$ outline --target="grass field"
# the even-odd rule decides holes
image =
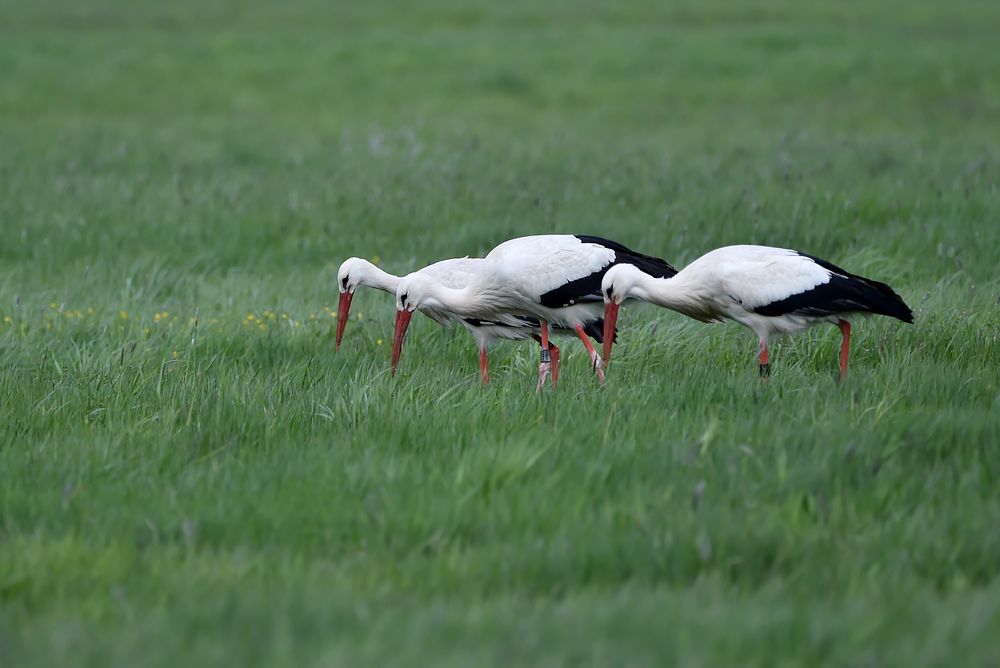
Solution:
[[[999,4],[992,2],[517,2],[325,3],[0,0],[0,664],[6,666],[615,665],[997,665],[1000,659],[1000,192]],[[736,326],[706,326],[651,307],[626,308],[607,387],[596,386],[581,346],[567,340],[559,391],[533,394],[537,348],[509,343],[492,352],[492,386],[480,388],[471,338],[415,318],[398,377],[388,376],[393,308],[387,295],[358,292],[343,349],[334,355],[337,265],[356,254],[401,274],[442,257],[482,253],[511,236],[549,231],[604,234],[680,265],[717,246],[743,242],[795,247],[892,284],[917,313],[915,326],[877,318],[858,323],[850,379],[834,383],[839,334],[829,326],[775,347],[770,382],[757,380],[754,335]]]

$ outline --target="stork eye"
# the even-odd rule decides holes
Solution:
[[[341,280],[342,289],[347,290],[348,286],[348,276],[344,276]]]
[[[401,303],[405,306],[404,307],[408,305],[408,294],[403,294],[400,299],[401,299]]]

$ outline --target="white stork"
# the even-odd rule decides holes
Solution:
[[[760,375],[769,375],[768,344],[771,336],[798,333],[818,323],[836,323],[842,333],[840,379],[846,378],[851,333],[850,314],[880,314],[913,323],[912,311],[887,284],[854,275],[824,260],[792,250],[752,245],[739,245],[716,249],[695,260],[671,278],[664,279],[649,275],[641,267],[624,265],[609,270],[601,281],[605,302],[605,329],[615,327],[621,302],[628,298],[635,298],[668,308],[704,322],[735,321],[753,330],[759,339]],[[604,337],[604,356],[610,359],[612,341]]]
[[[512,239],[497,246],[484,259],[483,264],[466,287],[456,288],[448,286],[428,275],[417,272],[404,277],[397,287],[397,316],[393,346],[393,370],[397,365],[413,310],[427,308],[443,310],[465,318],[493,319],[505,316],[530,316],[541,321],[542,360],[539,366],[539,390],[551,369],[554,385],[558,377],[558,360],[547,360],[549,325],[574,330],[588,351],[598,378],[603,382],[604,378],[600,356],[588,338],[588,333],[599,342],[603,339],[598,331],[602,314],[601,279],[609,268],[620,263],[632,264],[655,276],[672,276],[677,272],[661,259],[640,254],[618,243],[597,237],[581,235],[539,235]],[[614,329],[605,328],[603,337],[614,336]]]
[[[464,318],[443,310],[427,307],[419,310],[443,327],[450,327],[452,322],[457,320],[469,331],[476,341],[480,354],[480,373],[483,384],[489,384],[487,351],[498,339],[521,340],[532,338],[540,342],[540,326],[537,320],[529,317],[513,315],[500,315],[491,319]],[[353,257],[342,262],[338,272],[339,297],[336,333],[336,349],[339,349],[349,317],[350,307],[357,287],[366,286],[394,294],[401,278],[396,275],[388,273],[366,260]],[[425,275],[449,287],[456,288],[465,287],[484,262],[481,258],[464,257],[443,260],[418,270],[415,274]],[[559,349],[553,342],[545,349],[554,363],[558,363]],[[601,322],[593,324],[589,332],[599,340],[603,331]]]
[[[361,286],[371,287],[384,292],[394,294],[400,280],[399,276],[386,272],[368,261],[360,258],[352,257],[342,263],[338,271],[338,285],[340,294],[338,306],[336,336],[336,349],[339,349],[348,320],[351,305],[356,289]],[[440,261],[419,270],[450,286],[459,287],[466,285],[482,260],[477,258],[455,258]],[[450,326],[452,319],[449,314],[429,309],[422,309],[423,313],[442,326]]]

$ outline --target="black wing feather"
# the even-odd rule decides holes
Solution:
[[[544,307],[555,308],[563,307],[574,303],[604,301],[600,291],[603,277],[609,268],[617,264],[633,264],[646,273],[657,278],[670,278],[678,272],[663,259],[638,253],[619,243],[601,237],[586,235],[573,235],[582,242],[604,246],[615,252],[615,259],[594,273],[569,282],[540,296],[540,302]]]
[[[616,256],[615,261],[604,270],[615,264],[632,264],[645,273],[656,278],[670,278],[677,274],[677,270],[664,260],[660,258],[639,253],[617,242],[600,237],[587,235],[575,235],[581,242],[600,245],[615,251]]]
[[[599,318],[596,320],[588,322],[584,325],[584,332],[598,343],[603,343],[604,329],[604,318]],[[613,337],[613,341],[617,342],[617,329],[616,327]]]
[[[538,320],[529,316],[514,314],[510,315],[520,322],[516,325],[471,317],[462,318],[466,323],[474,327],[491,326],[497,326],[516,327],[520,326],[527,327],[539,327],[540,324]]]
[[[593,321],[587,322],[584,326],[584,332],[598,343],[603,343],[603,332],[604,322],[603,318],[599,318]],[[462,320],[474,327],[493,326],[516,326],[478,318],[467,317]],[[520,326],[539,328],[541,323],[536,319],[528,316],[513,314],[511,315],[520,322]],[[576,333],[572,329],[563,327],[553,324],[552,329],[564,334],[572,334]],[[617,327],[616,329],[615,336],[617,341]]]
[[[813,316],[827,316],[853,312],[864,312],[889,316],[908,323],[913,323],[913,312],[889,285],[853,274],[822,259],[803,253],[797,253],[812,260],[831,273],[830,280],[811,289],[754,309],[756,313],[770,317],[785,315],[790,313]]]

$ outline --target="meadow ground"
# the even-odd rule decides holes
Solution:
[[[0,0],[0,661],[4,666],[349,665],[995,665],[1000,659],[1000,283],[995,270],[1000,251],[1000,51],[995,46],[1000,6],[994,2],[532,3],[422,3],[92,2]],[[596,387],[580,347],[568,341],[559,391],[533,394],[536,348],[508,343],[493,352],[493,385],[481,389],[470,337],[415,319],[398,378],[387,374],[393,310],[385,294],[358,294],[342,351],[333,354],[336,266],[351,254],[377,259],[389,271],[404,272],[443,257],[482,253],[509,236],[548,231],[601,233],[681,265],[713,247],[744,242],[796,247],[893,284],[916,311],[915,326],[875,318],[859,323],[849,381],[834,383],[838,335],[830,326],[776,347],[771,382],[757,381],[753,335],[735,326],[705,326],[653,308],[627,308],[607,387]]]

